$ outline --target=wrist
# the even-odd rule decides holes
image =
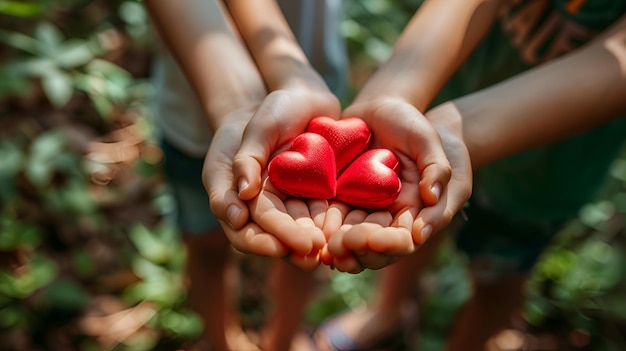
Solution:
[[[234,118],[249,120],[260,105],[267,94],[264,92],[257,92],[259,93],[237,94],[227,93],[207,99],[203,106],[209,125],[210,130],[214,132],[218,129],[225,123],[229,122]]]
[[[295,58],[289,58],[285,64],[272,70],[265,70],[264,73],[265,82],[269,91],[282,90],[300,90],[319,93],[330,92],[330,90],[323,79],[307,61],[299,60]]]
[[[403,100],[412,105],[420,111],[425,111],[435,97],[440,88],[440,82],[437,77],[430,73],[425,69],[419,69],[422,65],[413,53],[403,52],[393,54],[388,61],[381,65],[361,89],[354,101],[365,101],[377,98],[381,95],[381,91],[386,96]]]

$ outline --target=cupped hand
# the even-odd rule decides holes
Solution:
[[[401,163],[401,169],[399,175],[402,181],[402,189],[395,203],[387,209],[379,210],[367,210],[355,208],[339,202],[333,201],[326,214],[324,228],[328,243],[322,254],[322,262],[344,272],[357,273],[365,269],[380,269],[415,251],[425,240],[414,240],[413,227],[419,211],[423,206],[420,197],[420,179],[417,164],[404,154],[396,153]]]
[[[325,231],[328,237],[328,244],[322,255],[322,261],[342,271],[355,273],[367,269],[378,269],[388,265],[413,252],[428,239],[430,235],[446,226],[452,219],[440,214],[442,206],[447,211],[448,189],[452,169],[438,132],[431,124],[424,115],[406,101],[396,98],[383,97],[354,103],[344,111],[343,117],[360,117],[366,121],[373,133],[374,138],[372,147],[382,147],[394,151],[400,160],[401,164],[400,178],[402,182],[402,189],[396,202],[386,209],[366,212],[362,210],[335,204],[329,209]],[[429,209],[437,208],[439,212]]]
[[[282,257],[288,254],[289,250],[283,243],[274,236],[264,230],[258,225],[249,221],[249,212],[247,204],[239,199],[237,188],[232,171],[232,160],[240,145],[244,128],[257,106],[251,106],[232,111],[229,115],[215,132],[205,159],[202,177],[205,188],[207,192],[212,213],[217,217],[233,247],[241,252],[274,257]]]
[[[370,212],[359,209],[355,209],[348,205],[334,201],[329,207],[325,217],[324,230],[328,237],[328,244],[321,252],[321,262],[343,272],[358,273],[366,269],[380,269],[413,252],[415,248],[411,233],[411,228],[414,218],[413,211],[404,211],[395,218],[389,211],[382,211]]]
[[[341,112],[339,101],[330,91],[324,89],[300,88],[298,89],[290,89],[276,90],[268,95],[246,127],[241,145],[234,159],[233,170],[238,187],[240,198],[244,200],[252,199],[261,191],[262,183],[262,174],[266,169],[271,157],[282,148],[288,147],[292,140],[305,131],[310,120],[319,116],[327,116],[339,119]]]
[[[251,219],[268,233],[285,245],[289,250],[284,257],[290,263],[308,272],[320,264],[320,252],[326,245],[326,238],[322,230],[324,220],[328,205],[325,200],[289,198],[284,195],[273,187],[270,182],[266,182],[259,194],[251,200],[247,201],[249,206]]]
[[[427,222],[433,226],[435,232],[445,228],[462,208],[471,195],[473,184],[473,167],[469,152],[463,136],[463,128],[462,117],[453,102],[447,102],[427,111],[426,117],[439,134],[444,150],[452,168],[451,178],[447,186],[444,190],[437,204],[424,208],[419,214],[414,226],[414,230],[424,227]]]
[[[403,188],[398,199],[389,209],[394,218],[407,211],[414,214],[414,224],[412,229],[413,239],[416,245],[420,245],[434,232],[443,228],[451,219],[437,219],[431,216],[428,222],[421,220],[420,212],[426,207],[436,205],[441,202],[443,194],[447,191],[448,183],[451,178],[452,169],[438,132],[420,111],[403,99],[392,97],[382,97],[355,103],[344,111],[343,117],[357,116],[365,120],[370,127],[374,137],[373,146],[386,148],[395,152],[401,161],[401,170],[400,177]]]
[[[219,220],[229,240],[235,249],[244,253],[264,256],[285,258],[288,262],[305,270],[310,270],[319,265],[319,253],[326,243],[326,238],[321,230],[327,206],[326,200],[308,201],[296,199],[289,199],[269,185],[250,200],[244,201],[240,199],[233,171],[233,158],[240,148],[243,132],[257,106],[250,106],[231,111],[219,128],[214,133],[211,144],[206,156],[203,172],[203,181],[208,194],[212,212]]]

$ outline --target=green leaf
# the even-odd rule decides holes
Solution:
[[[8,201],[9,198],[13,196],[15,189],[15,183],[14,181],[15,177],[21,169],[24,162],[24,158],[21,151],[16,145],[5,140],[0,142],[0,200],[4,201]]]
[[[16,66],[15,62],[8,62],[3,64],[0,68],[0,97],[4,97],[10,95],[19,95],[23,96],[27,94],[31,85],[31,81],[29,77],[25,74],[13,70]]]
[[[624,159],[617,159],[612,165],[610,170],[610,174],[614,177],[618,179],[626,182],[626,160]]]
[[[186,314],[171,310],[163,310],[159,315],[159,324],[166,329],[171,331],[178,335],[180,335],[189,338],[198,337],[202,332],[202,322],[198,315],[194,313],[188,313]]]
[[[75,68],[86,64],[94,58],[95,54],[87,41],[75,39],[64,42],[61,46],[59,51],[59,55],[56,56],[54,60],[58,63],[60,67],[67,68]]]
[[[121,67],[114,64],[108,61],[101,59],[96,58],[89,63],[86,68],[87,72],[94,75],[108,77],[113,77],[117,76],[123,79],[128,81],[132,80],[132,75]]]
[[[114,110],[114,106],[105,95],[99,94],[90,93],[89,96],[94,107],[100,116],[105,119],[110,117]]]
[[[35,17],[41,15],[43,11],[43,9],[40,4],[36,3],[28,3],[21,1],[0,1],[0,13],[8,15],[16,16],[21,17]]]
[[[160,264],[166,263],[169,259],[171,255],[170,248],[171,248],[167,243],[160,241],[144,224],[137,224],[130,230],[129,237],[142,256],[155,263]]]
[[[19,305],[11,305],[0,309],[0,327],[5,328],[16,328],[27,323],[27,312],[22,309]]]
[[[0,41],[5,43],[7,45],[12,47],[34,55],[39,55],[40,53],[39,47],[40,43],[36,39],[22,33],[0,30]]]
[[[56,187],[51,189],[47,189],[43,194],[45,202],[48,208],[52,208],[56,211],[70,214],[87,215],[95,214],[97,210],[97,206],[89,193],[88,189],[83,182],[72,179],[61,187]]]
[[[25,173],[28,179],[37,186],[42,187],[48,185],[55,170],[55,159],[62,155],[65,147],[65,141],[62,134],[57,130],[53,130],[40,134],[37,138],[33,140],[30,151],[30,157],[27,162]]]
[[[366,52],[376,61],[381,62],[385,61],[390,55],[392,50],[391,45],[375,37],[371,37],[366,40],[364,44]]]
[[[147,13],[141,3],[133,1],[127,1],[120,5],[119,14],[122,19],[128,24],[133,25],[141,25],[147,23],[148,19]]]
[[[124,293],[125,297],[133,301],[137,301],[148,300],[156,302],[163,306],[173,306],[186,296],[186,294],[183,288],[182,277],[171,272],[167,269],[139,256],[133,260],[132,265],[133,272],[142,280],[128,287]]]
[[[547,252],[537,266],[537,273],[546,277],[552,280],[560,280],[569,272],[576,263],[577,257],[575,253],[565,248],[560,247],[556,247]]]
[[[539,326],[543,324],[547,316],[552,312],[552,307],[547,300],[542,297],[530,299],[526,302],[523,312],[525,319],[531,324],[535,326]]]
[[[41,255],[36,254],[31,259],[23,273],[18,276],[14,276],[0,270],[0,294],[20,299],[23,299],[30,296],[37,290],[47,285],[54,280],[58,271],[55,263]]]
[[[89,300],[89,296],[83,287],[72,281],[62,278],[61,278],[54,281],[43,290],[38,300],[44,306],[50,308],[52,307],[67,310],[78,310],[87,304]]]
[[[64,37],[62,33],[59,28],[52,24],[48,22],[42,22],[37,26],[35,30],[34,37],[40,42],[39,49],[49,57],[54,57],[58,54],[58,50],[60,45],[63,41]]]
[[[613,203],[609,201],[600,201],[600,202],[588,204],[581,209],[579,214],[579,218],[582,223],[588,226],[593,228],[597,228],[603,224],[615,214],[615,207]]]
[[[62,107],[70,100],[74,92],[72,77],[67,73],[55,68],[56,69],[51,69],[45,72],[42,77],[42,87],[46,95],[52,104],[57,107]]]
[[[41,235],[38,227],[30,223],[22,222],[9,214],[3,214],[0,218],[0,251],[7,251],[11,250],[29,248],[31,249],[37,247],[41,242]]]
[[[616,193],[613,197],[612,200],[615,205],[616,209],[617,212],[622,213],[626,213],[626,192],[618,192],[620,193]]]
[[[82,277],[88,277],[94,274],[96,270],[96,265],[94,261],[89,252],[82,248],[78,248],[72,255],[72,260],[74,268],[78,275]]]
[[[32,77],[41,77],[45,75],[49,70],[57,69],[56,64],[52,59],[45,57],[35,57],[28,59],[24,59],[12,65],[12,74],[19,76]]]

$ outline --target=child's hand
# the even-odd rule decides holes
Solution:
[[[472,181],[471,163],[462,136],[458,119],[443,117],[451,115],[449,111],[444,115],[445,110],[433,111],[433,124],[409,104],[399,99],[380,99],[354,105],[347,109],[343,116],[359,115],[366,120],[373,132],[376,146],[391,149],[397,153],[402,163],[400,177],[403,183],[402,191],[396,202],[387,210],[368,213],[341,205],[334,204],[327,213],[325,227],[328,243],[322,254],[322,261],[346,272],[358,272],[364,269],[379,269],[394,262],[402,256],[412,253],[427,240],[430,235],[445,228],[470,196]]]
[[[240,199],[250,200],[260,192],[262,185],[262,173],[266,170],[270,157],[281,148],[287,146],[299,135],[304,132],[310,120],[318,116],[338,117],[341,113],[339,102],[333,94],[326,90],[302,89],[278,90],[269,94],[246,127],[240,149],[234,159],[233,170],[238,187]]]
[[[208,195],[212,213],[220,220],[224,230],[235,248],[241,251],[267,256],[280,257],[286,255],[288,250],[283,244],[270,234],[266,233],[259,227],[249,222],[249,213],[247,204],[239,199],[235,180],[232,171],[232,160],[240,145],[243,131],[252,114],[256,110],[256,106],[249,106],[232,112],[222,125],[214,133],[211,144],[206,156],[203,171],[203,182]]]
[[[326,238],[322,230],[328,203],[324,200],[307,200],[291,198],[289,199],[270,185],[264,187],[256,197],[248,202],[252,220],[266,232],[271,234],[274,238],[285,245],[289,251],[283,257],[289,262],[308,272],[320,264],[320,252],[326,244]]]
[[[388,209],[366,212],[337,202],[333,202],[326,215],[324,230],[328,238],[328,244],[322,255],[322,262],[331,265],[341,271],[356,273],[366,269],[380,269],[415,251],[425,240],[421,237],[416,239],[413,234],[414,223],[421,208],[419,175],[417,164],[405,155],[398,154],[402,167],[399,175],[402,180],[402,189],[395,203]]]
[[[439,230],[446,226],[452,218],[437,218],[429,216],[427,222],[421,212],[430,206],[434,206],[441,202],[442,197],[448,189],[448,183],[451,177],[452,169],[441,142],[440,136],[432,125],[417,109],[407,102],[397,98],[381,97],[352,105],[344,112],[343,117],[357,116],[364,119],[372,130],[374,138],[373,146],[386,148],[395,152],[401,160],[401,171],[400,176],[403,188],[397,201],[389,209],[395,218],[409,210],[409,216],[415,216],[412,232],[414,244],[420,245],[427,239],[430,234]]]
[[[241,137],[246,124],[254,110],[254,106],[233,112],[232,117],[227,119],[214,134],[209,150],[206,157],[203,172],[203,181],[208,194],[212,212],[219,220],[227,236],[234,248],[245,253],[274,257],[282,257],[288,254],[289,250],[286,246],[272,235],[266,232],[256,224],[249,221],[248,205],[239,199],[236,186],[232,172],[232,160],[240,145]]]
[[[326,214],[324,230],[328,237],[328,243],[322,252],[321,258],[322,262],[343,272],[358,273],[366,269],[380,269],[413,252],[415,248],[411,233],[411,229],[414,218],[412,211],[406,211],[394,219],[390,211],[367,212],[363,210],[354,209],[347,205],[339,202],[332,202]]]
[[[463,128],[462,117],[453,103],[445,103],[427,112],[426,117],[437,131],[439,135],[452,170],[451,178],[447,186],[443,191],[437,204],[425,208],[420,212],[414,225],[414,229],[424,228],[425,223],[431,223],[434,233],[444,229],[471,196],[473,184],[473,164],[463,134]]]
[[[325,201],[311,201],[307,203],[300,200],[287,200],[276,195],[271,189],[260,193],[250,201],[244,202],[239,197],[233,170],[233,158],[241,144],[243,131],[256,107],[252,106],[235,111],[230,115],[215,133],[205,160],[203,179],[209,198],[212,211],[219,220],[228,238],[235,249],[245,253],[274,257],[285,257],[295,265],[305,270],[310,270],[319,264],[319,251],[325,245],[326,240],[321,230],[327,205]],[[309,208],[307,214],[302,211],[303,206]],[[317,228],[310,223],[317,224]],[[251,216],[255,222],[250,221]]]

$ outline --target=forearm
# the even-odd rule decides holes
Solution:
[[[323,79],[312,67],[297,41],[275,0],[224,0],[230,12],[260,71],[269,91],[292,87],[307,87],[317,89],[327,89]]]
[[[462,119],[463,136],[472,158],[474,169],[515,153],[563,139],[594,128],[626,115],[626,18],[622,20],[588,45],[567,55],[496,85],[452,102]]]
[[[495,20],[501,0],[427,0],[416,13],[400,36],[389,59],[382,65],[368,81],[359,94],[356,99],[365,101],[381,94],[405,99],[422,112],[429,105],[445,83],[478,44]]]
[[[160,36],[177,61],[199,98],[207,115],[210,127],[213,131],[222,123],[222,119],[229,109],[262,100],[266,93],[265,86],[252,58],[232,23],[228,14],[216,0],[207,1],[203,0],[146,0],[144,2],[153,23]]]

